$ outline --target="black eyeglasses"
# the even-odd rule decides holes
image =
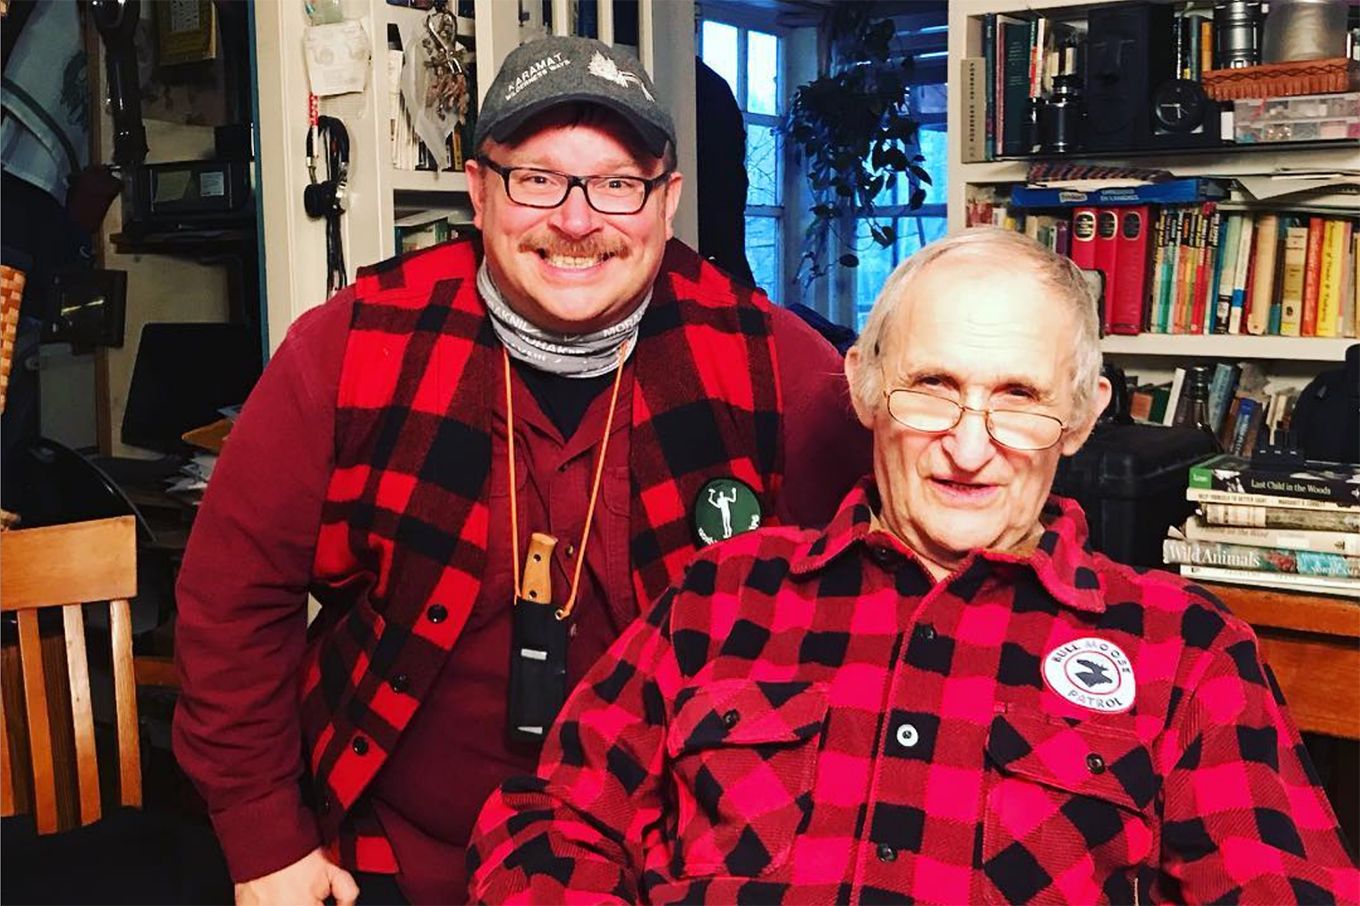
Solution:
[[[906,427],[923,433],[942,434],[953,430],[960,422],[966,411],[984,415],[987,433],[996,443],[1014,450],[1029,452],[1047,449],[1058,443],[1067,426],[1056,417],[1031,411],[989,408],[979,409],[965,406],[953,400],[928,393],[899,388],[885,391],[889,413],[893,419]]]
[[[502,177],[508,197],[517,204],[542,209],[551,209],[562,205],[573,187],[580,186],[589,205],[599,213],[624,215],[637,213],[642,210],[653,190],[667,179],[673,171],[669,170],[653,178],[617,175],[579,176],[541,169],[524,167],[504,167],[484,157],[478,160],[489,169]]]

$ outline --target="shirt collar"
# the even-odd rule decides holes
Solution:
[[[1050,495],[1042,512],[1044,531],[1032,549],[1025,551],[980,550],[977,555],[991,561],[1018,564],[1030,568],[1045,588],[1059,603],[1077,610],[1099,613],[1107,609],[1088,538],[1088,529],[1084,513],[1074,500]],[[796,548],[791,559],[791,570],[794,575],[805,576],[817,572],[856,545],[871,547],[890,547],[913,559],[915,555],[898,539],[879,525],[876,514],[880,507],[880,498],[873,478],[865,477],[846,497],[827,526]]]

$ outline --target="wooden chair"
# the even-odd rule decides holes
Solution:
[[[135,518],[123,517],[0,533],[0,612],[17,614],[18,634],[17,670],[10,649],[0,710],[0,809],[5,817],[31,810],[38,835],[65,830],[58,824],[58,759],[74,757],[79,827],[98,820],[102,813],[83,604],[108,601],[118,756],[119,800],[123,806],[140,807],[142,799],[141,770],[129,600],[137,593]],[[61,608],[64,646],[45,645],[39,630],[39,611]],[[59,702],[49,700],[49,695],[69,698],[71,734],[54,733],[52,714],[64,715],[68,710]],[[11,723],[11,710],[19,701],[14,681],[21,679],[24,727]],[[43,661],[58,656],[64,647],[67,683],[52,682],[62,674]],[[18,730],[28,738],[27,757],[18,749],[10,753],[11,738],[21,747]],[[26,781],[19,766],[31,764],[31,786],[16,787],[16,780]],[[73,738],[73,752],[55,739]]]

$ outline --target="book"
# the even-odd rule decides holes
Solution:
[[[977,162],[986,160],[985,137],[985,102],[985,60],[981,58],[965,58],[960,61],[960,77],[963,93],[963,136],[961,149],[963,162]]]
[[[1174,425],[1187,374],[1187,370],[1183,367],[1177,367],[1174,371],[1162,424],[1168,426]]]
[[[1216,435],[1220,431],[1225,417],[1229,409],[1240,371],[1239,367],[1230,363],[1218,362],[1215,366],[1210,382],[1209,405],[1210,423]]]
[[[1285,529],[1347,533],[1354,534],[1360,531],[1360,510],[1348,509],[1323,510],[1286,508],[1267,506],[1251,503],[1221,503],[1205,502],[1199,508],[1203,520],[1210,525],[1247,527],[1261,529]]]
[[[1272,494],[1237,492],[1205,488],[1189,487],[1186,492],[1187,500],[1202,503],[1217,503],[1281,508],[1329,511],[1354,511],[1360,514],[1360,508],[1350,507],[1331,501],[1326,501]]]
[[[1219,454],[1191,466],[1188,473],[1189,488],[1210,489],[1240,493],[1265,494],[1319,501],[1330,501],[1341,505],[1360,506],[1360,467],[1345,464],[1309,462],[1303,468],[1287,471],[1254,467],[1249,458],[1230,454]]]
[[[1223,334],[1228,332],[1232,302],[1233,280],[1235,276],[1239,240],[1242,228],[1243,214],[1235,213],[1229,215],[1224,223],[1220,238],[1220,249],[1216,264],[1214,333]]]
[[[1155,424],[1163,424],[1167,412],[1170,389],[1170,383],[1152,386],[1151,390],[1152,402],[1148,419]]]
[[[1118,248],[1119,220],[1119,213],[1114,208],[1100,208],[1097,212],[1097,225],[1095,242],[1095,267],[1102,273],[1104,280],[1104,290],[1101,302],[1102,323],[1108,332],[1110,323],[1112,302],[1114,297]]]
[[[1169,537],[1163,541],[1163,561],[1167,564],[1194,564],[1263,572],[1353,578],[1360,577],[1360,558],[1325,552],[1195,541]]]
[[[1357,240],[1360,236],[1360,230],[1352,224],[1348,233],[1348,240],[1346,254],[1349,264],[1344,269],[1346,277],[1346,289],[1342,295],[1340,332],[1342,336],[1351,337],[1357,336],[1357,317],[1360,304],[1357,300],[1357,294],[1360,290],[1360,244]]]
[[[1177,294],[1177,282],[1176,277],[1179,271],[1181,254],[1181,238],[1186,225],[1186,210],[1178,207],[1169,216],[1166,255],[1163,262],[1163,281],[1160,289],[1159,302],[1159,317],[1162,328],[1160,332],[1169,333],[1176,332],[1175,305]]]
[[[1228,334],[1240,334],[1242,330],[1243,313],[1246,305],[1246,290],[1249,277],[1251,261],[1251,251],[1254,245],[1255,219],[1251,214],[1244,214],[1242,220],[1239,236],[1235,275],[1233,280]]]
[[[997,66],[1002,72],[1001,131],[1001,154],[1008,156],[1029,154],[1027,116],[1029,106],[1031,23],[999,16],[1003,54]]]
[[[1247,445],[1247,438],[1250,431],[1253,418],[1257,418],[1262,403],[1252,396],[1242,396],[1240,400],[1231,429],[1230,442],[1223,447],[1231,452],[1240,454],[1249,449]]]
[[[1187,276],[1190,289],[1189,308],[1190,333],[1199,335],[1205,333],[1207,306],[1208,263],[1210,256],[1209,238],[1212,232],[1216,234],[1218,215],[1215,202],[1206,202],[1202,208],[1197,225],[1197,230],[1193,272]]]
[[[1216,209],[1211,219],[1206,250],[1206,278],[1203,292],[1204,316],[1204,333],[1211,334],[1219,332],[1217,328],[1219,288],[1221,278],[1222,252],[1221,240],[1227,225],[1224,215]]]
[[[1360,579],[1316,576],[1295,574],[1269,573],[1220,567],[1184,564],[1180,566],[1180,574],[1189,578],[1221,583],[1259,586],[1310,593],[1336,594],[1348,597],[1360,597]]]
[[[1228,194],[1220,182],[1204,177],[1191,177],[1131,186],[1117,186],[1086,191],[1032,186],[1015,186],[1011,193],[1011,204],[1020,207],[1042,207],[1121,206],[1143,204],[1197,203],[1209,200],[1220,200]]]
[[[1325,223],[1319,280],[1319,292],[1316,329],[1316,337],[1336,337],[1339,320],[1342,286],[1344,281],[1341,231],[1345,222],[1328,218]]]
[[[1260,547],[1336,553],[1360,558],[1360,533],[1352,532],[1245,526],[1216,525],[1193,515],[1185,524],[1184,533],[1188,540]]]
[[[1304,291],[1300,330],[1300,336],[1316,336],[1317,311],[1320,277],[1321,258],[1325,224],[1324,217],[1314,216],[1309,218],[1304,279]]]
[[[983,33],[985,93],[984,121],[985,127],[985,160],[992,160],[996,155],[996,134],[995,115],[997,107],[996,74],[997,70],[996,25],[996,14],[988,13],[983,18]]]
[[[1069,256],[1076,265],[1085,270],[1096,270],[1095,257],[1095,249],[1097,209],[1093,207],[1080,207],[1073,210],[1071,224],[1071,245]]]
[[[1280,299],[1281,309],[1280,336],[1300,336],[1308,236],[1308,228],[1304,226],[1288,226],[1285,230]]]
[[[1190,322],[1189,301],[1189,283],[1193,273],[1200,212],[1194,208],[1181,211],[1180,245],[1176,257],[1176,266],[1173,276],[1173,298],[1168,331],[1174,333],[1183,333],[1188,332]]]
[[[1140,333],[1144,323],[1149,257],[1150,211],[1147,206],[1113,209],[1119,221],[1115,267],[1116,275],[1114,280],[1113,301],[1107,308],[1107,322],[1106,329],[1108,333],[1132,335]]]
[[[1279,217],[1271,213],[1262,213],[1257,220],[1253,257],[1253,265],[1256,271],[1251,297],[1248,301],[1246,310],[1247,332],[1253,335],[1264,335],[1267,331],[1274,291],[1279,225]]]

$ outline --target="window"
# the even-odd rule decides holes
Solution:
[[[703,61],[727,81],[742,112],[747,134],[745,159],[749,182],[745,221],[745,244],[747,257],[757,284],[778,304],[783,288],[784,209],[783,204],[784,152],[779,130],[782,111],[782,42],[777,34],[719,21],[704,20],[700,32],[700,54]]]
[[[946,149],[946,31],[944,11],[897,17],[896,42],[913,57],[914,81],[908,100],[909,110],[920,126],[913,146],[903,149],[911,156],[919,154],[925,158],[921,166],[932,179],[928,186],[904,173],[889,181],[875,201],[879,224],[890,224],[895,230],[895,241],[887,247],[880,246],[870,236],[870,220],[862,219],[855,224],[854,249],[860,262],[853,272],[853,329],[861,331],[881,286],[895,267],[921,247],[944,236],[947,230],[946,195],[947,154]],[[908,210],[908,201],[917,188],[925,190],[924,204],[915,210]]]

